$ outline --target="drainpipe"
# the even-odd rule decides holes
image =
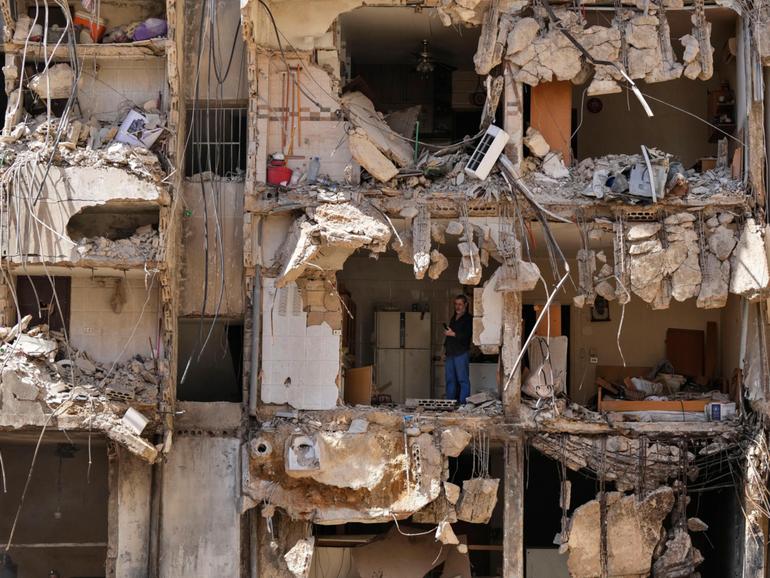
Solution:
[[[257,405],[257,388],[259,369],[259,351],[261,342],[260,337],[261,330],[260,323],[261,299],[261,276],[258,267],[253,282],[252,296],[251,351],[251,361],[249,381],[249,414],[255,417]]]

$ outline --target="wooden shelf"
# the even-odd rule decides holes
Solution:
[[[130,43],[100,44],[76,44],[76,53],[78,58],[122,59],[137,60],[164,57],[168,40],[164,38]],[[50,59],[54,46],[50,44],[46,47],[40,43],[30,43],[27,47],[27,58],[34,60],[45,59],[46,53]],[[62,44],[56,50],[53,56],[53,61],[69,60],[70,55],[68,46]],[[21,54],[24,50],[24,43],[4,43],[4,49],[5,53]]]

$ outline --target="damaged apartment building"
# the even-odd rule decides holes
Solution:
[[[770,49],[770,5],[746,0],[637,0],[562,2],[547,0],[0,0],[4,51],[0,175],[0,577],[450,578],[765,577],[767,562],[770,387],[767,150]],[[446,399],[444,333],[458,295],[467,297],[473,328],[468,399]]]

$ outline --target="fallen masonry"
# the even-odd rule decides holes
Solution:
[[[123,363],[101,364],[91,359],[86,352],[74,349],[62,333],[48,331],[44,325],[26,330],[31,317],[26,317],[13,327],[0,328],[0,335],[4,335],[0,356],[2,360],[2,395],[0,428],[5,430],[50,424],[62,429],[90,428],[102,431],[109,437],[149,462],[154,462],[158,453],[154,446],[121,420],[128,407],[136,408],[151,420],[155,417],[161,376],[167,369],[165,363],[137,356]]]

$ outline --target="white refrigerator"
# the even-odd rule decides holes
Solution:
[[[378,391],[390,395],[394,403],[404,403],[408,398],[425,399],[431,397],[431,313],[388,311],[377,311],[375,315],[375,352],[376,384]]]

